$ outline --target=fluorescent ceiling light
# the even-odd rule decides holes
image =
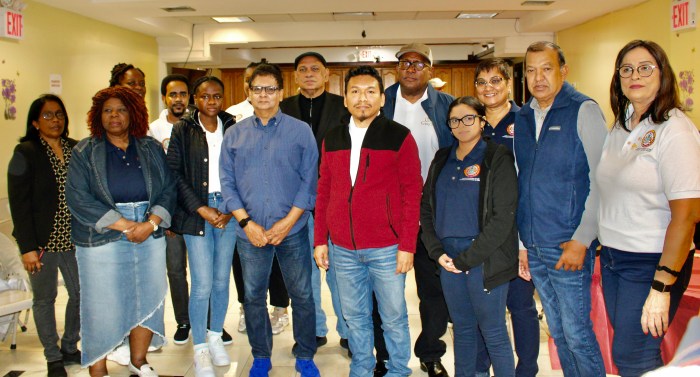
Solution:
[[[333,15],[344,16],[367,17],[369,17],[374,16],[374,12],[333,12]]]
[[[230,17],[213,17],[211,18],[220,23],[235,23],[248,22],[252,22],[254,21],[250,18],[246,16],[234,16]]]
[[[470,13],[462,12],[455,18],[462,19],[487,19],[494,18],[494,17],[499,14],[497,12],[489,13]]]

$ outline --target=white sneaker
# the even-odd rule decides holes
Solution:
[[[137,369],[130,361],[128,367],[128,368],[131,373],[136,375],[140,377],[158,377],[158,375],[152,367],[148,364],[144,364],[139,368]]]
[[[205,348],[194,353],[194,359],[195,377],[216,377],[213,369],[210,355],[209,350]]]
[[[222,340],[220,334],[208,332],[207,337],[207,342],[209,349],[210,357],[213,365],[218,366],[227,366],[231,364],[230,358],[225,348]]]
[[[238,332],[242,333],[246,332],[245,314],[243,305],[241,305],[240,308],[240,312],[238,328]]]
[[[107,355],[107,360],[113,361],[120,365],[124,366],[128,366],[130,363],[130,348],[128,343],[124,342]]]
[[[289,325],[289,317],[287,313],[285,308],[274,307],[271,313],[270,317],[272,332],[273,335],[277,335],[284,331],[285,327]]]

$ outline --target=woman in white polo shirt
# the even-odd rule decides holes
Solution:
[[[622,376],[637,376],[662,365],[660,344],[680,301],[691,274],[693,254],[690,250],[696,222],[700,221],[700,136],[692,121],[682,112],[675,76],[665,52],[655,42],[636,40],[627,44],[618,54],[610,90],[611,104],[615,117],[615,122],[607,138],[596,177],[600,190],[599,239],[603,247],[601,255],[603,286],[606,307],[614,330],[613,358]]]

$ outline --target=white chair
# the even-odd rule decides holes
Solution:
[[[9,318],[9,328],[7,334],[0,340],[5,341],[8,335],[11,335],[11,349],[16,349],[16,333],[18,325],[24,333],[26,329],[25,323],[27,322],[33,299],[27,275],[20,260],[17,246],[4,234],[0,233],[0,280],[11,282],[12,289],[5,290],[0,292],[0,322],[4,317]],[[21,312],[27,310],[23,321],[20,320]]]

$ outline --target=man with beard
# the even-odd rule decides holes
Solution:
[[[186,265],[186,247],[182,235],[167,230],[166,235],[166,265],[172,301],[177,327],[173,340],[175,344],[184,344],[189,340],[190,327],[188,307],[189,301]],[[167,152],[173,126],[186,113],[189,100],[188,80],[186,76],[178,74],[172,74],[167,76],[162,80],[161,87],[162,100],[166,107],[161,113],[159,118],[149,125],[149,134],[161,143],[163,149]]]

